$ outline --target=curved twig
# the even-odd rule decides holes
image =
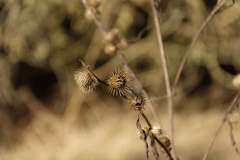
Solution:
[[[240,93],[239,91],[237,95],[236,95],[228,109],[228,110],[225,115],[222,121],[222,122],[218,128],[214,136],[209,144],[209,145],[206,151],[205,152],[204,156],[203,156],[202,160],[206,160],[207,156],[208,156],[209,152],[211,149],[220,131],[227,120],[227,117],[230,112],[231,112],[235,105],[235,104],[237,101],[240,95]]]
[[[177,73],[176,77],[175,78],[174,83],[172,87],[172,91],[174,94],[176,86],[178,82],[183,69],[190,54],[200,34],[211,19],[216,12],[220,9],[227,0],[223,0],[218,4],[217,4],[200,27],[192,40],[190,45],[186,53],[185,53],[178,70]]]

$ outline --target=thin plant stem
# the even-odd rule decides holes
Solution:
[[[108,31],[108,29],[104,28],[100,22],[97,18],[97,16],[96,15],[88,5],[86,0],[82,0],[82,2],[85,8],[91,10],[92,11],[93,19],[93,20],[96,25],[100,30],[102,34],[106,34]]]
[[[173,107],[172,96],[170,84],[168,69],[167,64],[166,55],[164,49],[161,33],[161,29],[159,23],[158,14],[154,4],[154,0],[150,0],[152,10],[153,14],[154,24],[155,22],[155,28],[157,33],[158,45],[162,62],[164,78],[165,82],[167,95],[168,105],[169,122],[170,124],[170,135],[172,143],[173,152],[173,156],[175,159],[176,155],[176,152],[174,144],[174,134],[173,113]]]
[[[141,115],[144,119],[148,125],[149,129],[153,128],[152,127],[152,126],[145,114],[142,112],[140,112]]]
[[[154,139],[158,142],[158,143],[164,150],[167,154],[170,160],[174,160],[174,159],[171,154],[168,150],[157,137],[153,134]]]
[[[169,157],[170,160],[173,160],[172,156],[170,152],[168,150],[157,137],[153,134],[152,136],[154,137],[154,138],[165,151]],[[152,126],[150,122],[146,116],[143,112],[140,112],[141,115],[144,119],[148,125],[150,131],[152,128]]]
[[[184,55],[184,56],[178,69],[177,74],[175,78],[174,83],[172,87],[172,91],[174,94],[176,87],[176,86],[178,82],[183,69],[190,54],[200,34],[203,30],[214,15],[223,5],[227,0],[222,0],[221,2],[217,4],[200,27],[192,40],[190,45],[188,49]]]
[[[206,151],[205,152],[204,156],[203,156],[202,160],[206,160],[207,157],[217,137],[220,131],[227,120],[227,117],[228,115],[234,107],[236,102],[237,102],[238,99],[240,95],[240,91],[235,97],[232,102],[228,109],[228,110],[225,115],[221,123],[216,132],[214,136],[210,142],[208,147]]]

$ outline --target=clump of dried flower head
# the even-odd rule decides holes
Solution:
[[[163,134],[163,128],[162,130],[161,126],[157,125],[153,125],[151,129],[151,131],[154,135],[159,136]]]
[[[89,20],[95,19],[94,18],[94,13],[95,15],[97,14],[97,10],[100,5],[102,1],[103,0],[86,0],[86,5],[88,6],[85,11],[85,18]]]
[[[143,129],[142,130],[143,132],[146,136],[147,138],[149,134],[149,128],[145,126],[141,128]],[[137,129],[136,132],[138,138],[142,140],[144,140],[144,138],[139,129]]]
[[[162,135],[156,138],[160,139],[159,140],[164,146],[168,151],[171,151],[172,147],[171,146],[171,142],[169,138],[165,135]]]
[[[234,87],[239,90],[240,90],[240,74],[239,74],[234,77],[232,82]]]
[[[96,88],[96,87],[99,83],[99,82],[95,75],[90,71],[89,66],[83,63],[84,62],[80,60],[81,64],[82,62],[82,67],[80,68],[76,71],[75,71],[74,75],[74,79],[77,84],[79,88],[82,92],[87,93],[91,92],[92,90]]]
[[[164,134],[164,130],[158,125],[153,125],[150,131],[153,135],[155,135],[157,139],[161,142],[168,151],[171,151],[172,147],[171,149],[171,142],[169,138]]]
[[[104,38],[105,44],[106,44],[104,49],[107,54],[111,54],[116,52],[119,49],[123,48],[127,46],[127,42],[122,38],[120,36],[119,30],[115,28],[109,31],[104,34]]]
[[[129,93],[132,85],[131,84],[131,79],[129,75],[121,68],[118,69],[110,73],[106,80],[107,88],[109,92],[115,96],[121,96],[126,97]]]
[[[133,110],[141,112],[145,110],[148,105],[148,99],[146,95],[140,90],[131,90],[132,92],[129,96],[128,98],[127,96],[127,103],[130,109],[134,109]]]

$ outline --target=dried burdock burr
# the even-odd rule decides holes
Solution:
[[[77,70],[74,75],[74,79],[77,84],[79,88],[82,92],[87,93],[91,92],[92,90],[96,88],[96,87],[99,83],[99,82],[95,75],[90,71],[89,66],[83,63],[84,62],[80,60],[81,64],[82,62],[82,67]]]
[[[171,143],[170,139],[166,136],[164,135],[160,135],[162,136],[157,136],[157,137],[159,140],[164,146],[168,151],[171,151],[172,147],[171,149]]]
[[[145,111],[143,110],[147,107],[148,103],[148,99],[146,95],[140,90],[132,90],[132,92],[127,99],[128,107],[129,105],[130,109],[134,109],[136,111]]]
[[[126,97],[130,91],[131,87],[131,79],[129,75],[121,68],[120,68],[110,73],[106,80],[107,86],[108,91],[115,96],[121,96]]]

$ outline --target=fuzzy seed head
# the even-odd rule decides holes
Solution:
[[[90,92],[94,89],[95,89],[98,84],[99,83],[97,78],[92,74],[88,66],[86,65],[81,61],[82,65],[82,67],[76,71],[74,75],[74,79],[78,86],[81,91],[85,93],[89,93]]]
[[[163,129],[158,125],[153,125],[151,131],[154,135],[159,136],[163,134]]]
[[[239,74],[234,77],[232,82],[234,87],[239,90],[240,90],[240,74]]]
[[[107,78],[106,82],[108,85],[107,89],[108,89],[109,92],[115,96],[126,96],[128,93],[131,86],[130,84],[131,80],[130,76],[121,68],[120,68],[111,73],[110,74]]]
[[[132,91],[134,92],[129,96],[127,102],[128,100],[128,104],[130,109],[134,109],[136,111],[142,111],[147,107],[148,103],[148,99],[146,95],[141,91],[137,90],[134,90],[136,91]]]

